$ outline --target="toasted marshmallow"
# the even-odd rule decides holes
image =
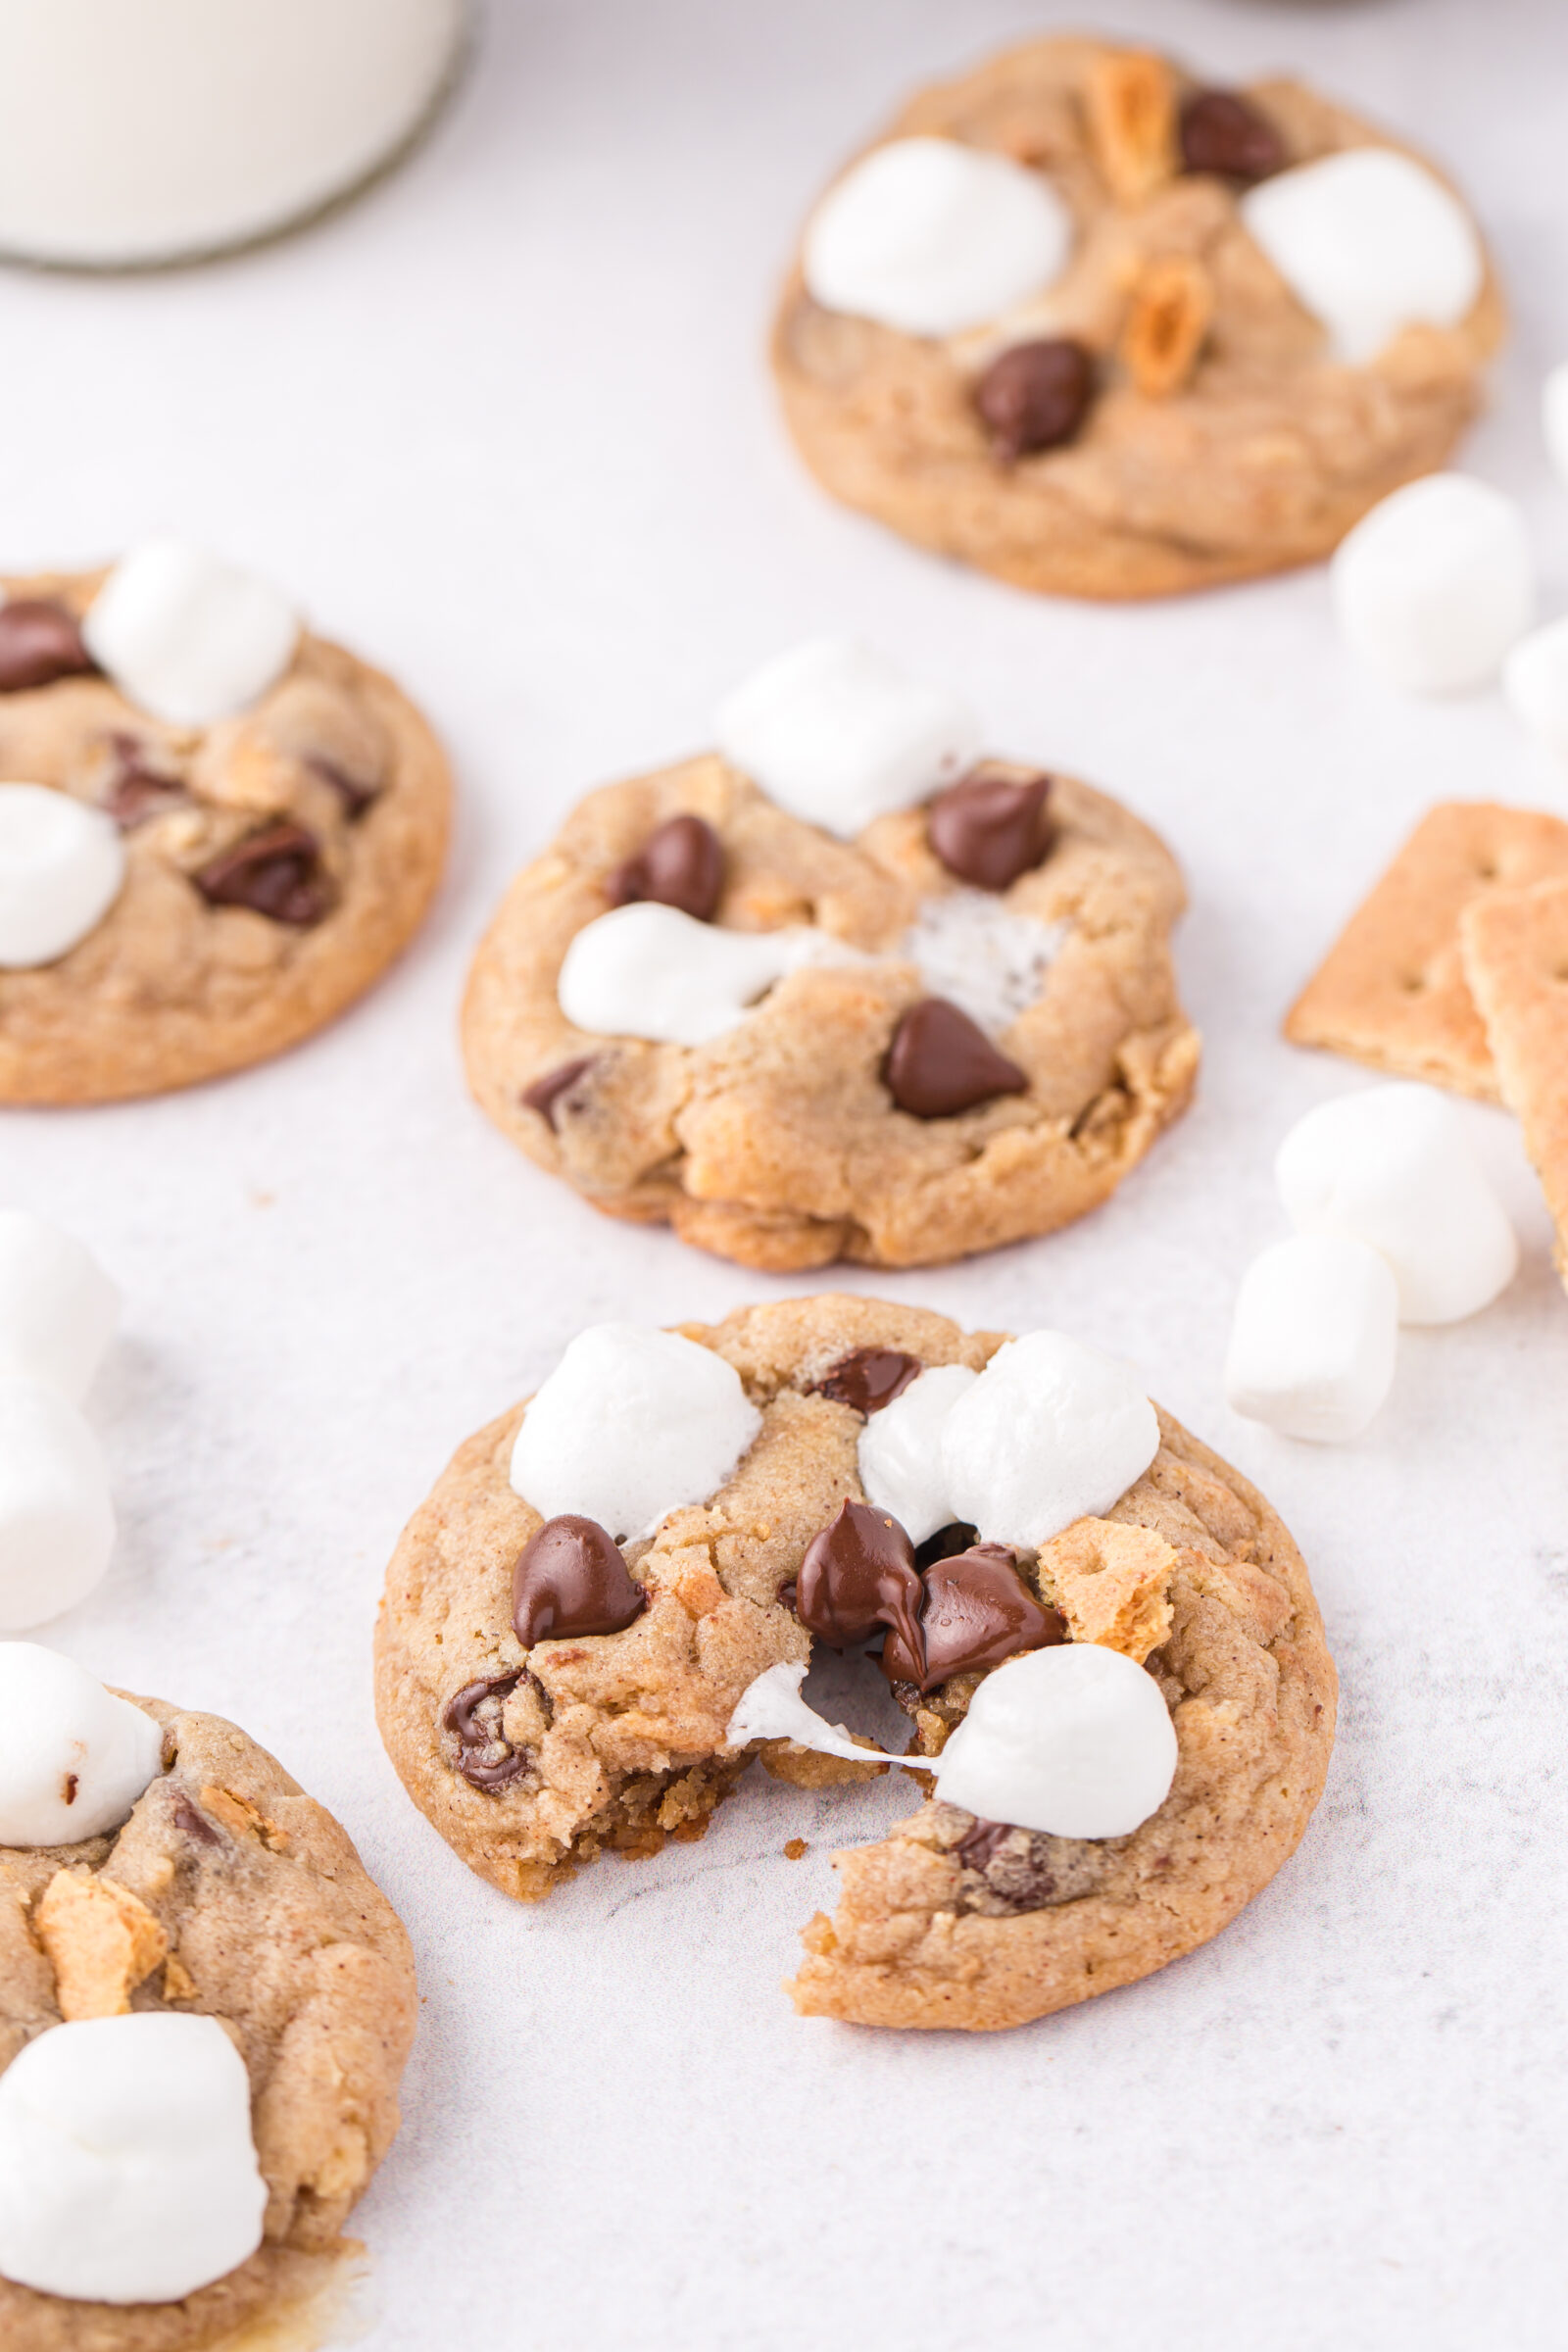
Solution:
[[[300,620],[287,600],[269,582],[173,538],[154,538],[129,551],[113,568],[85,616],[81,634],[92,656],[124,695],[144,710],[176,726],[205,727],[239,711],[256,702],[289,667],[300,636]]]
[[[759,934],[721,928],[659,902],[645,901],[614,908],[584,926],[570,941],[558,978],[558,1001],[566,1018],[580,1030],[692,1047],[707,1043],[735,1027],[783,977],[808,965],[859,960],[855,952],[817,929],[796,925]]]
[[[1397,1348],[1398,1291],[1394,1272],[1379,1251],[1363,1241],[1317,1233],[1297,1235],[1264,1250],[1248,1269],[1238,1296],[1225,1373],[1226,1396],[1235,1410],[1294,1438],[1325,1443],[1345,1442],[1361,1434],[1382,1405],[1392,1385]]]
[[[144,1710],[109,1692],[94,1677],[67,1657],[27,1642],[0,1642],[0,1847],[43,1847],[73,1844],[119,1827],[162,1768],[162,1729]]]
[[[937,338],[977,326],[1046,286],[1059,274],[1072,245],[1072,219],[1061,198],[1042,175],[994,151],[937,137],[913,136],[882,145],[851,168],[818,205],[808,226],[802,260],[810,297],[824,308],[860,316],[911,335]]]
[[[0,968],[23,969],[47,965],[64,956],[98,926],[121,893],[125,875],[125,852],[112,818],[62,792],[29,783],[0,783]]]
[[[1089,1643],[1071,1643],[1035,1651],[1006,1661],[984,1679],[934,1765],[941,1799],[987,1819],[1065,1838],[1100,1839],[1129,1835],[1157,1810],[1170,1792],[1178,1759],[1177,1734],[1158,1685],[1144,1668],[1118,1651]]]
[[[1508,651],[1532,625],[1536,596],[1534,570],[1522,515],[1515,502],[1477,479],[1451,472],[1426,476],[1390,494],[1352,528],[1332,559],[1331,585],[1338,625],[1351,652],[1389,682],[1409,693],[1438,695],[1474,689],[1494,677]]]
[[[888,1405],[867,1420],[858,1440],[858,1472],[867,1501],[892,1515],[903,1527],[915,1545],[961,1516],[950,1505],[943,1465],[943,1432],[955,1401],[974,1386],[978,1375],[964,1365],[927,1367]]]
[[[1526,728],[1557,758],[1568,762],[1568,615],[1530,632],[1513,646],[1502,664],[1502,688],[1507,703]]]
[[[0,1377],[0,1632],[20,1632],[60,1615],[86,1595],[103,1577],[113,1549],[116,1527],[105,1463],[96,1440],[75,1406],[55,1388],[15,1377]]]
[[[245,2064],[216,2018],[176,2012],[145,2012],[54,2026],[25,2045],[0,2079],[0,2275],[44,2294],[118,2305],[173,2303],[239,2267],[260,2245],[268,2191],[259,2168],[251,2129],[251,2087]]]
[[[1518,1268],[1515,1232],[1478,1160],[1458,1108],[1438,1091],[1418,1084],[1393,1083],[1344,1095],[1315,1107],[1285,1137],[1276,1161],[1276,1181],[1286,1212],[1299,1232],[1349,1238],[1370,1245],[1387,1260],[1397,1285],[1400,1321],[1412,1324],[1447,1324],[1481,1310],[1508,1285]]]
[[[1478,235],[1461,204],[1429,170],[1409,158],[1379,146],[1345,150],[1280,172],[1246,192],[1238,202],[1243,222],[1300,303],[1327,327],[1336,358],[1355,367],[1372,363],[1399,329],[1410,324],[1456,325],[1472,309],[1485,281],[1485,261]]]
[[[79,1241],[41,1219],[20,1211],[0,1211],[0,1374],[13,1373],[53,1385],[74,1402],[79,1401],[100,1366],[118,1322],[118,1291]]]
[[[579,1333],[530,1402],[513,1447],[512,1488],[547,1519],[569,1513],[591,1518],[620,1543],[652,1535],[671,1510],[705,1501],[727,1481],[760,1430],[761,1416],[746,1397],[738,1373],[720,1355],[679,1335],[628,1324],[604,1324]]]
[[[999,1348],[973,1386],[955,1400],[942,1428],[943,1477],[953,1519],[976,1526],[982,1540],[1025,1547],[1041,1545],[1079,1517],[1105,1515],[1150,1465],[1159,1446],[1158,1417],[1129,1371],[1114,1360],[1057,1331],[1029,1332]]]
[[[790,1739],[802,1746],[858,1763],[908,1763],[912,1769],[930,1770],[930,1759],[894,1757],[873,1746],[857,1745],[844,1727],[830,1725],[805,1701],[801,1689],[808,1664],[784,1662],[764,1671],[748,1686],[731,1716],[725,1734],[725,1744],[737,1748],[757,1740]]]
[[[964,775],[980,753],[979,723],[965,702],[944,689],[912,680],[883,656],[850,639],[812,640],[771,660],[729,695],[714,716],[715,739],[723,756],[790,813],[847,839],[877,817],[918,802]]]

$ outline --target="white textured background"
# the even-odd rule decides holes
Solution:
[[[1540,373],[1568,349],[1568,12],[1559,0],[494,0],[474,72],[429,145],[401,175],[315,233],[228,265],[128,283],[0,276],[0,539],[7,567],[94,559],[160,525],[196,533],[293,583],[319,623],[400,673],[449,737],[464,790],[456,864],[428,933],[370,1003],[283,1062],[178,1100],[0,1123],[0,1197],[61,1218],[97,1247],[127,1294],[126,1328],[91,1408],[111,1447],[124,1532],[108,1586],[48,1635],[110,1678],[235,1716],[343,1818],[415,1934],[425,1997],[402,2137],[362,2211],[381,2307],[375,2352],[484,2344],[498,2352],[878,2352],[884,2346],[1535,2348],[1560,2344],[1568,1558],[1564,1433],[1568,1318],[1535,1190],[1501,1114],[1471,1112],[1527,1235],[1524,1276],[1480,1321],[1405,1339],[1396,1397],[1362,1444],[1330,1453],[1280,1443],[1227,1413],[1218,1379],[1233,1286],[1251,1251],[1281,1231],[1267,1170],[1288,1122],[1355,1073],[1279,1043],[1282,1008],[1413,817],[1437,797],[1481,795],[1568,808],[1568,791],[1487,695],[1450,708],[1397,703],[1341,658],[1320,574],[1125,612],[1037,603],[916,556],[821,501],[783,445],[759,356],[772,282],[808,195],[905,86],[1058,19],[1166,39],[1220,77],[1295,65],[1425,141],[1460,174],[1501,255],[1517,327],[1470,461],[1527,500],[1553,611],[1568,603],[1568,494],[1549,482],[1534,422]],[[464,963],[505,879],[585,787],[702,745],[713,698],[760,656],[826,627],[854,627],[969,690],[1000,748],[1101,780],[1167,833],[1193,886],[1180,959],[1208,1053],[1199,1106],[1106,1210],[1060,1238],[934,1274],[844,1279],[991,1324],[1058,1323],[1136,1357],[1155,1393],[1265,1485],[1310,1559],[1345,1682],[1343,1733],[1327,1797],[1298,1858],[1219,1942],[1145,1984],[1003,2038],[894,2036],[795,2020],[780,1990],[799,1924],[832,1896],[828,1850],[903,1809],[889,1784],[818,1799],[748,1784],[701,1845],[593,1870],[540,1910],[515,1909],[467,1874],[404,1799],[371,1726],[368,1640],[384,1558],[455,1443],[535,1382],[584,1321],[711,1315],[781,1287],[598,1217],[511,1153],[465,1100],[453,1032]],[[872,1685],[842,1697],[872,1728]]]

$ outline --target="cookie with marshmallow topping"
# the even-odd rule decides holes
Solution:
[[[252,1063],[310,1036],[360,995],[402,949],[423,916],[444,861],[451,779],[424,718],[388,678],[306,629],[290,600],[266,578],[180,540],[142,542],[105,571],[15,579],[0,584],[0,1102],[77,1102],[163,1092]]]
[[[1021,46],[914,98],[812,208],[777,312],[771,360],[788,426],[805,461],[828,492],[918,544],[1039,591],[1119,599],[1181,591],[1319,559],[1389,490],[1444,465],[1479,403],[1482,368],[1502,337],[1502,307],[1481,239],[1462,200],[1433,165],[1346,108],[1290,79],[1219,88],[1161,57],[1086,38],[1051,37]]]
[[[778,1779],[818,1789],[893,1763],[935,1775],[935,1796],[877,1844],[843,1856],[844,1907],[810,1925],[795,1996],[802,2011],[880,2024],[987,2027],[1014,2024],[1146,1974],[1218,1931],[1295,1849],[1321,1788],[1333,1733],[1335,1680],[1303,1563],[1265,1499],[1150,1401],[1134,1369],[1065,1333],[969,1334],[936,1313],[828,1294],[738,1311],[716,1327],[600,1326],[573,1339],[536,1393],[463,1446],[403,1536],[389,1568],[376,1643],[376,1713],[390,1754],[414,1801],[470,1867],[512,1896],[532,1901],[607,1851],[633,1858],[701,1832],[755,1756]],[[914,1727],[902,1761],[815,1715],[800,1683],[819,1643],[865,1654]]]
[[[203,2352],[327,2290],[346,2250],[341,2228],[397,2131],[397,2085],[413,2034],[416,1996],[407,1936],[338,1824],[233,1724],[108,1690],[74,1662],[27,1642],[0,1642],[0,2337],[9,2352],[64,2352],[89,2341],[102,2352]]]
[[[1112,799],[1068,776],[984,756],[980,722],[959,695],[855,641],[828,637],[777,655],[726,696],[713,718],[718,751],[592,794],[510,890],[471,967],[462,1022],[468,1078],[479,1102],[510,1140],[607,1214],[672,1225],[680,1238],[749,1265],[789,1272],[849,1258],[889,1266],[942,1261],[1063,1225],[1104,1200],[1190,1099],[1200,1045],[1177,998],[1169,940],[1185,897],[1173,858],[1152,831]]]

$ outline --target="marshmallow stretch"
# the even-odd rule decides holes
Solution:
[[[268,2195],[251,2134],[251,2087],[245,2063],[216,2018],[172,2012],[145,2012],[55,2026],[26,2044],[0,2078],[0,2275],[44,2293],[117,2305],[175,2302],[239,2267],[259,2246]]]
[[[558,1001],[568,1021],[587,1032],[696,1047],[730,1031],[785,976],[808,965],[858,960],[856,952],[825,933],[801,925],[757,934],[721,928],[669,906],[648,900],[617,907],[588,923],[570,940],[558,978]]]
[[[1060,272],[1072,245],[1072,219],[1064,203],[1043,176],[995,152],[934,137],[916,136],[889,142],[854,165],[817,207],[807,229],[803,258],[805,279],[812,299],[827,309],[858,315],[912,336],[943,337],[983,323],[1050,283]]]
[[[205,727],[246,709],[279,679],[292,660],[300,635],[300,619],[286,599],[270,583],[173,538],[146,540],[117,563],[86,614],[81,634],[94,659],[130,701],[158,717],[179,726]]]
[[[1438,473],[1407,484],[1382,501],[1347,535],[1331,562],[1331,586],[1339,628],[1352,652],[1390,683],[1409,693],[1439,695],[1479,687],[1494,678],[1510,649],[1532,625],[1536,594],[1532,560],[1521,513],[1513,501],[1476,479],[1457,473]]]
[[[529,1404],[514,1445],[511,1486],[547,1520],[569,1513],[593,1519],[619,1544],[652,1535],[670,1511],[705,1500],[728,1479],[761,1428],[761,1416],[746,1397],[739,1376],[721,1356],[679,1335],[627,1324],[594,1326],[574,1339]]]
[[[144,1710],[113,1694],[74,1661],[31,1642],[0,1642],[0,1846],[38,1847],[73,1844],[118,1828],[162,1768],[162,1729]]]
[[[60,1390],[72,1402],[78,1402],[94,1377],[115,1331],[119,1310],[118,1292],[85,1248],[77,1240],[43,1220],[21,1211],[0,1211],[0,1372],[39,1380]]]
[[[1397,1347],[1398,1292],[1394,1273],[1382,1255],[1367,1243],[1328,1233],[1298,1234],[1264,1250],[1249,1268],[1238,1295],[1225,1372],[1226,1395],[1235,1410],[1292,1437],[1323,1443],[1345,1442],[1361,1434],[1383,1404],[1393,1383]]]
[[[109,816],[60,791],[29,783],[0,783],[0,968],[28,970],[57,961],[95,930],[120,895],[125,876],[125,855],[117,827]]]
[[[85,1596],[105,1574],[113,1548],[116,1525],[105,1463],[98,1443],[75,1406],[61,1392],[40,1382],[0,1376],[0,1632],[18,1632],[56,1617]]]
[[[912,1769],[930,1770],[929,1759],[894,1757],[879,1749],[857,1744],[843,1726],[831,1726],[805,1701],[800,1690],[808,1664],[783,1662],[764,1671],[746,1689],[729,1721],[725,1737],[727,1745],[742,1746],[755,1740],[791,1739],[801,1745],[851,1761],[904,1763]]]

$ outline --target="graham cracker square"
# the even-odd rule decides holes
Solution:
[[[1285,1035],[1294,1043],[1339,1052],[1374,1067],[1494,1101],[1500,1091],[1486,1029],[1466,980],[1458,940],[1461,914],[1494,895],[1568,876],[1568,824],[1548,813],[1487,803],[1453,803],[1437,806],[1423,818],[1341,936],[1286,1018]]]
[[[1502,1100],[1519,1118],[1529,1153],[1541,1177],[1557,1234],[1556,1264],[1568,1286],[1568,878],[1490,893],[1465,909],[1460,927],[1464,972],[1486,1027]]]

